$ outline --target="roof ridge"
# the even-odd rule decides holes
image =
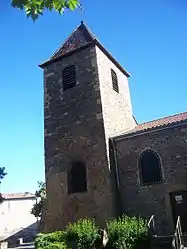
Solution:
[[[100,45],[104,47],[103,43],[99,40],[101,39],[98,39],[98,38],[91,30],[87,25],[87,23],[86,25],[83,21],[82,23],[85,27],[89,34],[92,38],[93,39],[97,41]]]
[[[82,24],[78,26],[80,27],[82,25],[84,25],[84,26],[86,29],[88,33],[92,38],[93,39],[94,39],[98,40],[95,34],[91,31],[87,25],[88,24],[85,24],[82,20],[81,23]]]
[[[64,40],[65,41],[59,44],[61,44],[55,51],[52,55],[53,56],[50,56],[48,60],[51,60],[55,55],[55,54],[59,52],[60,50],[68,40],[73,34],[73,33],[77,31],[77,30],[80,26],[81,25],[78,26],[73,30],[69,36],[66,36],[68,37]]]
[[[187,114],[187,112],[179,112],[181,113],[177,113],[172,115],[161,117],[163,118],[153,119],[153,120],[141,123],[140,123],[136,126],[139,126],[150,123],[157,121],[159,121],[167,118],[168,119],[169,118],[178,116],[182,114]]]
[[[27,195],[35,195],[35,193],[27,192],[14,192],[10,193],[2,193],[2,196],[17,196],[15,195],[19,196],[18,195],[22,196]]]
[[[88,40],[97,40],[96,36],[93,34],[86,24],[82,21],[81,20],[81,24],[78,25],[70,34],[61,44],[49,58],[47,61],[53,60],[56,57],[57,58],[61,56],[62,55],[58,55],[58,54],[63,48],[66,44],[73,36],[78,30],[82,30],[82,32],[86,32],[87,34],[86,43],[87,43],[91,42]],[[44,62],[45,64],[45,61]]]
[[[127,137],[134,134],[141,134],[141,133],[157,129],[161,129],[165,127],[167,128],[172,127],[175,125],[181,125],[186,124],[187,118],[187,112],[179,112],[181,113],[176,113],[176,114],[157,119],[142,123],[127,131],[125,131],[119,135],[118,133],[115,137],[117,138],[124,137],[122,136]]]
[[[66,39],[61,45],[58,49],[57,48],[50,58],[39,64],[39,67],[44,68],[44,66],[52,62],[58,61],[58,60],[64,56],[67,56],[74,52],[84,48],[93,46],[97,45],[106,56],[118,67],[120,71],[128,77],[130,77],[130,75],[110,53],[106,50],[104,46],[95,35],[88,27],[82,20],[81,24],[75,28],[75,29]]]

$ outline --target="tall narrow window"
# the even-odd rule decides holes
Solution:
[[[81,162],[74,162],[72,165],[71,169],[68,172],[68,193],[78,193],[87,191],[87,183],[86,166]]]
[[[116,72],[112,69],[111,70],[111,76],[112,80],[113,90],[117,92],[118,94],[119,92],[118,80]]]
[[[76,86],[76,69],[75,65],[71,65],[65,68],[64,69],[62,73],[63,83],[63,89],[64,91],[71,88]]]
[[[139,161],[140,175],[141,181],[143,185],[149,185],[161,182],[162,180],[162,176],[160,160],[157,154],[151,150],[145,150],[141,155]]]

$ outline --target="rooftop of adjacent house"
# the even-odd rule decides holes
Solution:
[[[81,23],[71,34],[65,41],[54,53],[50,58],[39,65],[42,68],[51,63],[57,61],[62,58],[62,57],[67,56],[75,52],[76,51],[83,49],[90,46],[97,45],[114,64],[128,77],[131,75],[114,59],[114,58],[104,47],[91,31],[89,29],[82,21]]]
[[[158,129],[168,127],[172,127],[173,125],[182,124],[187,122],[187,112],[182,112],[184,113],[181,113],[165,117],[147,122],[140,124],[139,124],[134,128],[118,135],[114,137],[121,137],[125,136],[134,135],[145,132],[150,131],[156,129]]]
[[[27,192],[23,193],[16,193],[2,194],[2,196],[5,200],[16,199],[34,199],[36,198],[35,194]]]

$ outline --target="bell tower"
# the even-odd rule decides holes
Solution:
[[[109,137],[118,133],[134,127],[135,123],[133,118],[128,85],[128,79],[129,75],[106,50],[82,21],[79,27],[70,35],[62,46],[46,61],[39,66],[44,69],[44,99],[45,103],[44,107],[45,145],[45,165],[47,196],[46,209],[46,213],[44,221],[45,225],[45,231],[51,231],[62,229],[68,222],[72,222],[83,217],[88,217],[95,218],[97,223],[102,226],[109,217],[116,215],[115,210],[115,193],[111,178],[110,162],[108,152],[108,141]]]

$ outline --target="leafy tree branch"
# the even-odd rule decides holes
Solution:
[[[66,8],[67,9],[73,10],[79,6],[79,0],[12,0],[12,6],[19,9],[24,10],[27,16],[27,17],[31,17],[34,21],[35,20],[40,16],[44,14],[42,13],[46,10],[52,11],[53,10],[57,11],[60,14],[62,14]]]
[[[7,173],[5,171],[5,167],[0,167],[0,185],[2,181],[2,180],[6,175]],[[3,201],[3,198],[1,192],[0,195],[0,205]]]
[[[31,215],[32,213],[35,217],[39,218],[38,217],[42,218],[41,217],[44,210],[44,206],[46,197],[46,185],[45,183],[40,181],[39,183],[38,181],[38,189],[35,194],[37,199],[37,200],[36,204],[34,204],[32,209],[31,211]]]

